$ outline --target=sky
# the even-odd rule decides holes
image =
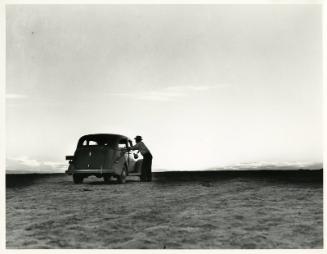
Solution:
[[[117,133],[132,137],[141,134],[154,157],[153,170],[194,170],[226,167],[230,168],[280,166],[307,167],[313,163],[321,168],[322,158],[322,33],[320,5],[6,5],[6,146],[7,170],[33,170],[40,171],[65,170],[64,156],[73,154],[79,137],[91,133]]]

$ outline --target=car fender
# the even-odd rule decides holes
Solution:
[[[73,164],[71,163],[70,163],[67,170],[65,172],[66,174],[71,175],[73,174],[74,168]]]

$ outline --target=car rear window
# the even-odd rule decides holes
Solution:
[[[109,138],[97,137],[93,138],[86,138],[79,141],[78,147],[96,146],[107,146],[114,149],[117,149],[118,147],[119,140],[114,138]]]

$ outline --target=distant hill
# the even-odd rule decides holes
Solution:
[[[241,171],[264,170],[305,170],[303,169],[311,170],[315,170],[323,168],[323,163],[316,163],[286,162],[277,163],[265,162],[250,162],[248,163],[240,163],[216,167],[205,168],[201,169],[189,169],[179,168],[175,169],[163,168],[154,168],[153,171],[155,172],[178,171]],[[7,158],[6,163],[6,174],[17,174],[36,173],[40,174],[57,173],[64,173],[68,167],[68,163],[64,161],[57,162],[49,161],[39,161],[23,157],[21,158]]]

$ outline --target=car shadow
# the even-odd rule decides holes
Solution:
[[[93,185],[119,185],[121,184],[114,180],[108,181],[110,182],[106,182],[99,180],[101,181],[93,181],[85,182],[82,184]],[[139,180],[126,180],[126,183],[125,184],[135,183],[139,183],[141,181]]]
[[[323,177],[323,170],[254,170],[248,171],[188,171],[152,172],[153,179],[151,183],[156,184],[178,183],[187,182],[200,183],[205,186],[209,186],[216,182],[230,181],[234,179],[245,181],[280,184],[321,184]],[[104,182],[103,179],[92,178],[84,181],[84,184],[89,185],[114,185],[119,184],[114,178],[108,182]],[[125,184],[144,183],[139,180],[139,177],[127,179]]]

